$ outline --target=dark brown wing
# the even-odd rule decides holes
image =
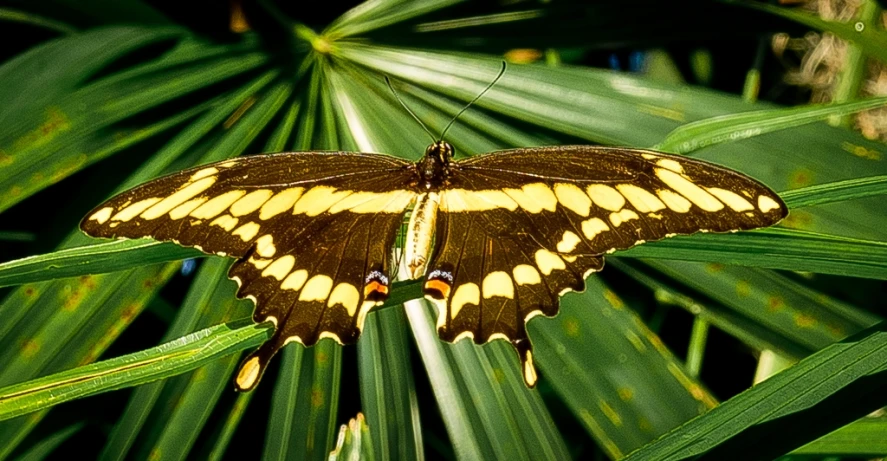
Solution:
[[[529,386],[536,381],[525,323],[536,314],[551,316],[557,313],[558,299],[565,291],[584,290],[584,278],[603,267],[603,254],[674,235],[704,231],[725,232],[771,226],[786,216],[788,210],[775,192],[745,175],[706,162],[651,151],[587,146],[567,146],[497,152],[454,163],[449,187],[441,191],[436,250],[426,276],[425,293],[442,306],[438,328],[442,338],[451,341],[467,336],[480,343],[499,338],[511,340],[522,358],[524,377]]]
[[[255,301],[254,321],[275,323],[274,336],[244,360],[234,384],[242,391],[254,388],[272,356],[289,341],[310,345],[327,336],[343,344],[356,342],[368,310],[388,297],[389,256],[402,216],[413,201],[413,164],[383,155],[344,153],[292,153],[245,157],[206,165],[157,179],[112,198],[92,211],[81,223],[82,230],[91,236],[125,238],[150,237],[194,247],[207,253],[238,257],[228,273],[239,285],[238,296]]]

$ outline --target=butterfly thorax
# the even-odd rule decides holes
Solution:
[[[438,141],[428,147],[422,159],[417,162],[417,168],[420,179],[418,194],[411,215],[407,231],[407,236],[405,250],[406,262],[411,278],[421,277],[424,273],[430,252],[433,232],[436,222],[440,198],[438,192],[448,184],[450,173],[450,167],[453,154],[453,147],[446,142]]]
[[[436,191],[446,184],[450,173],[450,166],[454,152],[453,147],[448,143],[443,141],[439,141],[429,145],[422,159],[417,162],[417,168],[421,178],[420,187],[423,191]]]

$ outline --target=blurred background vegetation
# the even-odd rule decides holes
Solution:
[[[887,273],[887,206],[883,203],[887,122],[882,95],[887,95],[887,36],[882,2],[873,0],[749,1],[462,1],[452,0],[341,2],[219,1],[6,0],[0,4],[0,22],[8,37],[0,51],[0,258],[0,292],[0,459],[60,459],[71,456],[106,459],[319,459],[358,456],[362,459],[619,459],[644,446],[630,459],[769,459],[791,452],[794,457],[866,459],[887,454],[886,342],[883,324]],[[229,380],[241,352],[261,343],[268,331],[245,323],[252,305],[234,299],[235,286],[224,275],[231,261],[146,242],[102,245],[75,229],[83,215],[108,195],[168,172],[241,154],[316,149],[376,151],[416,160],[429,140],[393,99],[382,78],[388,74],[405,101],[436,131],[495,76],[503,59],[510,63],[507,74],[447,134],[460,157],[508,147],[577,143],[651,147],[696,156],[743,171],[781,192],[795,190],[782,230],[730,236],[701,236],[644,246],[609,257],[607,269],[589,279],[587,292],[565,296],[560,316],[530,323],[541,378],[537,390],[525,390],[509,345],[442,344],[435,335],[432,308],[418,300],[416,283],[401,283],[385,308],[371,314],[358,346],[286,347],[254,393],[236,395]]]

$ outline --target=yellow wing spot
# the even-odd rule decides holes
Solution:
[[[308,272],[304,269],[300,269],[293,272],[287,276],[281,284],[280,288],[286,290],[292,290],[297,291],[302,288],[307,280],[308,276]]]
[[[290,272],[294,266],[295,262],[294,256],[290,255],[286,255],[277,259],[268,266],[261,274],[264,277],[273,277],[279,281],[284,279]]]
[[[710,194],[683,176],[670,170],[659,168],[655,170],[657,176],[670,187],[705,211],[713,212],[723,209],[724,205]]]
[[[622,223],[627,222],[634,219],[638,219],[639,217],[634,211],[627,209],[617,212],[611,213],[609,217],[610,222],[612,223],[614,227],[619,227]]]
[[[304,190],[301,186],[287,189],[276,194],[261,206],[259,217],[262,220],[266,220],[292,208],[296,202],[301,196]]]
[[[243,196],[246,192],[242,190],[231,190],[208,200],[207,202],[200,206],[190,213],[190,216],[201,219],[207,219],[212,218],[227,210],[229,206]]]
[[[599,184],[593,184],[587,188],[587,194],[596,205],[611,211],[619,211],[625,205],[625,198],[617,191],[610,186]]]
[[[260,369],[258,357],[251,357],[240,369],[236,378],[236,383],[239,388],[244,389],[249,389],[254,386],[259,377]]]
[[[747,200],[740,195],[728,190],[723,189],[721,188],[711,187],[706,190],[724,203],[733,210],[739,212],[753,210],[754,206]]]
[[[453,212],[476,211],[483,211],[497,209],[501,208],[513,211],[518,207],[518,203],[503,191],[495,190],[481,190],[475,191],[460,189],[445,190],[442,194],[443,198],[441,201],[443,210]]]
[[[211,176],[216,174],[220,171],[213,167],[208,167],[210,168],[205,168],[198,171],[190,177],[190,181],[196,181],[205,177]]]
[[[481,190],[474,193],[479,200],[490,203],[494,208],[503,208],[512,211],[518,208],[518,204],[514,200],[501,190]]]
[[[495,296],[504,297],[510,299],[514,299],[514,287],[510,277],[505,271],[496,271],[489,274],[484,278],[482,288],[484,299],[489,299]]]
[[[324,331],[319,334],[318,340],[327,338],[332,339],[340,345],[344,345],[340,337],[336,333],[328,331]],[[317,404],[314,406],[322,406]],[[315,401],[312,399],[312,403]],[[322,400],[323,399],[317,399]]]
[[[161,200],[162,199],[156,197],[143,200],[132,204],[115,214],[111,219],[113,221],[118,221],[127,222],[140,214],[147,209]]]
[[[220,167],[225,168],[229,168],[236,165],[238,161],[234,160],[230,160],[228,161],[227,161],[218,165]]]
[[[231,206],[231,214],[235,216],[242,216],[253,212],[263,206],[264,203],[272,196],[273,192],[267,189],[262,189],[251,192],[235,202]]]
[[[105,207],[90,216],[88,220],[94,220],[98,222],[98,224],[103,224],[110,219],[111,215],[114,210],[112,207]]]
[[[457,287],[452,299],[450,306],[450,319],[456,318],[456,317],[463,307],[467,304],[480,305],[480,290],[477,284],[471,283],[467,283]]]
[[[655,212],[666,208],[666,205],[658,198],[647,190],[637,186],[629,184],[622,184],[615,186],[618,190],[631,204],[638,212],[644,213]]]
[[[554,192],[560,204],[581,216],[585,217],[589,215],[592,202],[588,195],[575,185],[566,183],[559,183],[554,185]]]
[[[254,222],[249,222],[242,225],[233,231],[232,235],[240,237],[244,242],[252,240],[260,230],[260,225]]]
[[[568,230],[569,231],[565,231],[561,240],[556,247],[559,253],[569,253],[575,250],[577,246],[581,241],[580,237],[573,232]]]
[[[653,160],[657,158],[658,158],[658,156],[653,154],[646,153],[642,153],[644,154],[641,154],[644,159],[649,160]]]
[[[289,336],[291,337],[287,337],[284,341],[284,346],[286,345],[294,342],[299,344],[304,345],[304,343],[302,339],[298,336]]]
[[[217,178],[216,176],[205,177],[194,182],[188,183],[171,195],[165,198],[141,214],[141,218],[148,220],[156,219],[168,213],[175,208],[206,190],[216,182]]]
[[[220,227],[229,232],[236,226],[239,220],[230,215],[226,214],[221,216],[210,222],[210,226],[216,225]]]
[[[305,284],[299,295],[299,301],[325,301],[329,294],[333,284],[333,280],[329,276],[323,275],[315,275],[305,283]]]
[[[659,166],[678,173],[684,173],[682,165],[678,162],[672,159],[666,159],[664,158],[657,161],[656,164]]]
[[[341,200],[330,208],[329,212],[333,214],[359,207],[366,204],[366,212],[380,212],[387,202],[386,199],[391,197],[390,193],[356,192]],[[370,211],[374,209],[376,211]]]
[[[353,193],[352,191],[337,191],[336,188],[328,186],[316,186],[305,192],[295,205],[293,214],[304,214],[308,216],[316,216],[328,210],[337,203]]]
[[[460,333],[454,338],[453,343],[456,343],[464,339],[471,338],[469,339],[474,339],[474,335],[472,331],[464,331]]]
[[[536,372],[533,360],[532,351],[528,349],[526,359],[523,364],[523,373],[525,381],[529,386],[534,386],[536,383],[538,378]]]
[[[353,317],[357,312],[358,304],[360,300],[360,295],[357,289],[354,285],[347,283],[339,283],[330,294],[327,306],[332,307],[337,304],[341,304],[345,308],[348,313],[348,315]]]
[[[592,240],[599,234],[606,231],[610,230],[609,226],[605,222],[599,218],[595,217],[588,220],[583,221],[581,224],[581,228],[584,235],[588,240]]]
[[[516,202],[523,209],[531,213],[540,213],[542,210],[555,211],[558,201],[552,190],[546,185],[542,183],[525,184],[521,189],[504,189],[503,192]]]
[[[208,200],[208,197],[200,197],[188,201],[171,210],[169,213],[170,218],[174,220],[182,219],[187,216],[198,207]]]
[[[365,300],[361,305],[357,315],[356,324],[357,328],[362,331],[365,322],[366,316],[370,310],[374,307],[382,305],[385,302],[381,301],[374,302],[374,301]]]
[[[562,270],[566,268],[564,261],[557,255],[545,249],[539,249],[534,256],[535,261],[541,272],[545,275],[550,275],[555,270]]]
[[[656,192],[670,210],[680,213],[685,213],[690,210],[692,204],[682,196],[670,190],[662,189]]]
[[[770,197],[765,195],[758,196],[758,208],[761,212],[765,213],[774,209],[779,209],[780,205],[774,200]]]
[[[260,237],[256,242],[256,251],[260,256],[268,258],[272,257],[276,252],[276,248],[273,242],[273,235],[267,234]]]
[[[357,204],[348,210],[355,213],[399,213],[404,211],[412,202],[416,195],[414,192],[405,190],[399,190],[381,194],[373,193],[373,199]],[[335,204],[331,209],[336,208]]]
[[[532,265],[522,264],[515,267],[512,272],[516,283],[520,286],[526,285],[541,284],[541,278],[539,272]]]

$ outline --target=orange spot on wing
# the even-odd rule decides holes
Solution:
[[[364,290],[364,298],[369,299],[371,295],[376,294],[383,297],[388,295],[388,287],[385,285],[377,281],[372,281],[365,285]]]
[[[440,294],[440,299],[445,299],[449,298],[451,288],[449,284],[441,280],[437,280],[433,279],[426,282],[424,287],[426,291],[435,291]]]

